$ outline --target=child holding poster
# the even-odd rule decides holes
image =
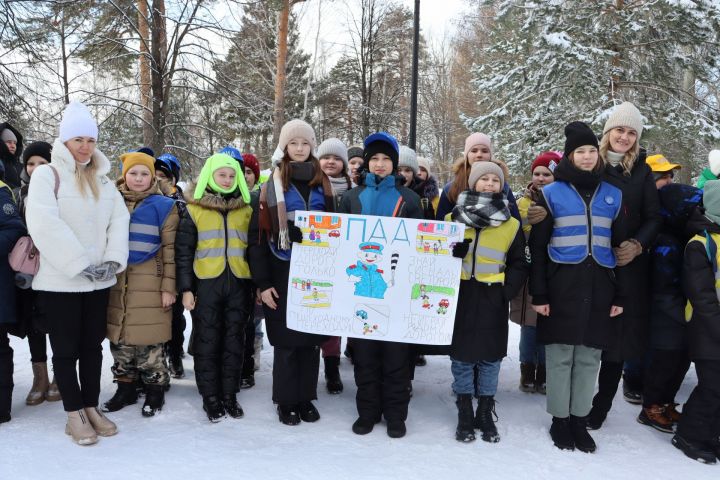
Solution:
[[[361,339],[353,339],[353,360],[357,392],[356,401],[359,417],[352,426],[353,432],[360,435],[369,434],[384,415],[387,422],[387,435],[393,438],[403,437],[406,432],[405,424],[410,396],[409,391],[409,344]],[[398,164],[399,150],[396,139],[387,133],[379,132],[367,137],[364,142],[364,159],[368,172],[361,185],[344,194],[340,207],[342,213],[423,219],[419,196],[401,184],[396,176]],[[367,241],[359,246],[359,263],[348,268],[347,274],[356,281],[355,295],[377,297],[379,290],[366,288],[367,276],[361,273],[370,271],[358,266],[362,261],[382,254],[383,245]]]
[[[494,443],[500,439],[493,417],[495,410],[494,396],[497,390],[499,373],[502,360],[507,354],[508,331],[508,303],[523,286],[528,274],[529,260],[525,253],[525,240],[518,220],[511,216],[507,196],[503,193],[504,177],[503,170],[493,162],[477,162],[472,164],[469,176],[470,189],[460,193],[457,203],[446,216],[446,220],[465,224],[465,241],[453,245],[453,256],[463,259],[460,287],[451,348],[451,369],[454,379],[452,387],[457,396],[458,420],[456,439],[462,442],[475,441],[474,428],[481,429],[483,441]],[[472,395],[478,398],[477,412],[473,418]]]

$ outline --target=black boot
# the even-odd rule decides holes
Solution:
[[[217,395],[215,395],[203,396],[203,410],[205,411],[210,422],[215,423],[219,422],[225,415],[225,411],[223,406]]]
[[[546,364],[538,364],[537,369],[535,375],[535,380],[534,384],[536,392],[542,394],[546,394]]]
[[[301,420],[297,406],[298,405],[277,405],[277,412],[279,417],[279,421],[284,424],[292,426],[300,424]]]
[[[418,366],[426,366],[427,364],[427,362],[425,356],[421,354],[419,354],[415,356],[415,365]]]
[[[340,377],[339,367],[340,357],[324,357],[326,387],[329,394],[340,394],[343,390],[344,387]]]
[[[391,438],[399,438],[404,437],[406,433],[406,428],[404,420],[387,420],[387,435]]]
[[[688,440],[676,434],[672,439],[672,444],[690,458],[706,464],[716,464],[716,452],[712,451],[709,445],[705,445],[700,443]]]
[[[365,435],[373,431],[374,425],[378,422],[374,421],[376,420],[360,417],[352,424],[352,431],[356,434],[361,435]]]
[[[478,405],[474,422],[474,427],[481,430],[482,434],[481,438],[484,441],[492,443],[496,443],[500,441],[500,437],[495,424],[498,418],[495,409],[495,401],[493,396],[478,396]]]
[[[602,426],[607,416],[607,412],[597,406],[593,406],[589,414],[586,418],[586,428],[589,430],[599,430]]]
[[[570,428],[572,437],[576,448],[581,451],[587,453],[594,453],[596,450],[596,444],[588,432],[586,426],[586,417],[579,417],[571,415],[570,418]]]
[[[569,418],[563,418],[553,417],[552,424],[550,430],[550,434],[554,444],[558,449],[572,451],[575,449],[575,445],[571,430]]]
[[[536,365],[532,363],[520,363],[520,371],[521,375],[519,388],[521,392],[531,393],[535,392]]]
[[[239,404],[237,400],[236,394],[224,394],[222,402],[223,406],[227,414],[236,419],[244,417],[244,412],[242,408]]]
[[[165,387],[162,385],[146,385],[146,394],[144,404],[142,410],[142,415],[146,417],[153,417],[157,412],[161,411],[164,404]]]
[[[240,388],[243,389],[248,389],[254,387],[255,385],[254,373],[251,373],[247,375],[243,375],[241,378]]]
[[[169,362],[169,368],[171,376],[176,379],[180,379],[185,377],[184,367],[182,361],[182,357],[179,353],[177,354],[172,354],[168,356]]]
[[[473,427],[473,415],[472,394],[461,394],[457,396],[456,405],[458,409],[458,424],[456,430],[456,440],[462,442],[471,442],[476,439]]]
[[[312,402],[308,401],[307,402],[303,402],[298,405],[298,409],[300,417],[302,421],[311,423],[320,420],[320,415],[317,409]]]
[[[10,411],[3,411],[1,412],[0,413],[0,424],[9,422],[11,420],[11,416]]]
[[[138,397],[137,382],[129,382],[117,381],[117,390],[113,397],[102,405],[102,412],[115,412],[129,405],[137,404]]]
[[[642,390],[638,388],[637,381],[627,378],[623,378],[623,382],[622,386],[623,392],[623,398],[628,402],[632,404],[642,404],[643,402]]]

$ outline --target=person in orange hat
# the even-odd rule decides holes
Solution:
[[[657,154],[648,157],[646,161],[649,167],[651,168],[653,176],[655,180],[656,187],[658,190],[667,185],[673,182],[674,175],[677,170],[682,169],[680,164],[671,163],[663,154]]]

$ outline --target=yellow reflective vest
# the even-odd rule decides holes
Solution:
[[[245,257],[248,239],[248,230],[252,210],[250,206],[228,211],[226,215],[214,210],[193,204],[187,204],[187,210],[197,229],[198,237],[193,265],[195,275],[200,279],[206,279],[215,278],[222,274],[228,263],[233,274],[238,278],[250,278],[250,269]]]
[[[714,233],[709,233],[712,240],[715,244],[712,248],[715,252],[715,257],[714,261],[709,258],[714,270],[714,282],[716,294],[720,301],[720,251],[717,246],[720,245],[720,234]],[[706,237],[702,235],[695,235],[688,243],[695,241],[702,243],[709,257],[711,249],[708,246]],[[685,320],[689,322],[692,317],[693,309],[689,299],[686,304],[685,313]]]
[[[461,280],[468,280],[473,278],[479,282],[488,283],[499,283],[504,284],[507,253],[520,227],[520,222],[512,217],[497,227],[486,227],[481,230],[466,226],[464,238],[471,240],[467,254],[462,263]],[[446,221],[451,221],[449,213],[445,218]]]

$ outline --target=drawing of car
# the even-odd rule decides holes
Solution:
[[[449,306],[449,300],[447,299],[441,299],[438,305],[441,307],[448,308]]]
[[[329,237],[335,238],[340,237],[340,232],[337,230],[333,230],[328,233]]]

